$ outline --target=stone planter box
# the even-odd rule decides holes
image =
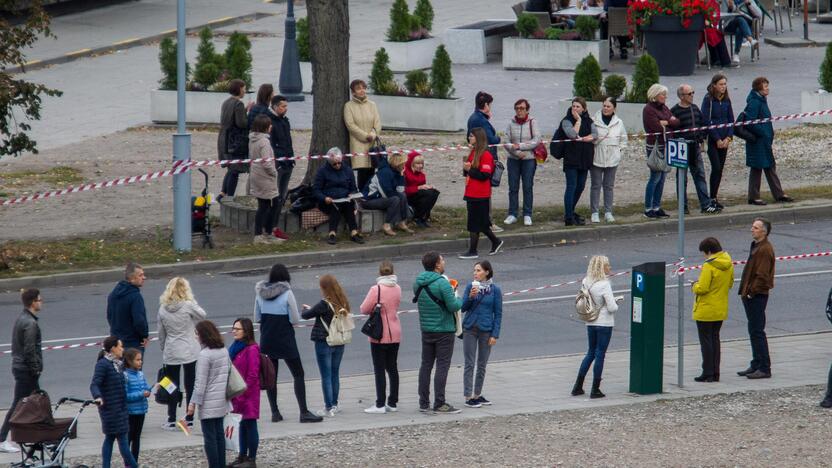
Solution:
[[[641,103],[624,103],[618,102],[616,109],[616,115],[622,120],[629,135],[643,132],[643,125],[642,114],[645,104]],[[571,106],[571,99],[566,99],[557,101],[557,110],[555,115],[558,123],[566,116],[566,112]],[[587,105],[590,116],[594,117],[596,112],[600,110],[602,106],[602,102],[596,101],[589,101]]]
[[[186,109],[186,123],[191,124],[219,124],[222,103],[231,96],[226,92],[197,92],[189,91],[185,93]],[[175,123],[177,119],[177,91],[155,89],[151,91],[150,113],[153,123]],[[249,93],[243,98],[244,104],[254,99],[254,93]]]
[[[448,131],[459,131],[466,128],[468,115],[471,111],[463,98],[447,99],[436,99],[412,97],[373,95],[370,98],[377,106],[384,129],[402,129]]]
[[[312,66],[311,62],[304,62],[300,61],[300,68],[302,83],[302,92],[306,94],[312,94]]]
[[[801,93],[801,112],[809,112],[823,110],[832,109],[832,93],[826,93],[822,94],[817,92],[803,91]],[[826,115],[801,119],[804,123],[822,123],[827,124],[832,123],[832,114],[828,114]]]
[[[436,48],[440,45],[439,39],[435,37],[407,42],[395,42],[383,41],[382,46],[387,52],[390,58],[389,68],[395,73],[401,73],[417,69],[426,69],[431,67]]]
[[[502,64],[504,69],[537,70],[574,70],[579,63],[589,54],[593,55],[598,61],[602,70],[607,70],[609,66],[609,41],[577,41],[512,38],[503,38],[502,45]]]
[[[239,203],[236,200],[220,204],[220,221],[223,226],[229,227],[241,233],[254,234],[254,223],[256,208],[245,202]],[[375,210],[364,211],[359,208],[357,220],[361,233],[369,233],[381,231],[384,220],[384,212]],[[277,227],[287,233],[296,233],[301,232],[301,218],[285,208],[281,213]],[[328,224],[324,223],[310,231],[324,236],[328,231]],[[342,222],[339,228],[343,231],[347,230],[346,224]]]

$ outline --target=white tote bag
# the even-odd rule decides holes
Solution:
[[[224,418],[225,449],[230,451],[239,452],[239,428],[242,417],[240,414],[232,413],[227,413]]]

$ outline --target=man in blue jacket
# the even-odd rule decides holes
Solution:
[[[110,334],[121,340],[124,348],[138,348],[144,354],[145,348],[149,340],[148,325],[144,301],[140,291],[146,278],[142,266],[131,262],[125,267],[125,279],[118,283],[108,297],[107,306],[107,319],[110,326]]]

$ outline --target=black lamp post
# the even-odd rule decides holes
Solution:
[[[296,23],[293,8],[293,0],[287,0],[287,16],[285,22],[285,37],[278,88],[281,94],[286,97],[288,101],[304,101],[305,97],[302,93],[302,80],[300,72],[299,57],[298,48],[296,38]]]

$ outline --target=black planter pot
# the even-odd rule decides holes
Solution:
[[[704,15],[697,15],[691,18],[691,23],[687,29],[682,26],[681,16],[655,15],[651,17],[650,24],[642,28],[646,39],[648,53],[657,60],[660,76],[687,76],[693,74],[696,63],[696,55],[704,26]]]

